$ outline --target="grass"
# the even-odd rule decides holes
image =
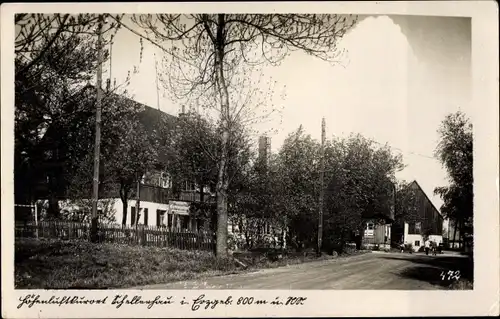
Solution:
[[[312,254],[291,256],[275,261],[270,261],[266,256],[240,255],[237,258],[247,266],[243,267],[232,258],[217,258],[210,252],[180,250],[169,248],[144,247],[113,244],[94,244],[83,241],[71,241],[24,239],[16,239],[15,248],[15,288],[20,289],[108,289],[134,287],[145,285],[195,279],[207,276],[223,275],[251,271],[264,268],[274,268],[287,265],[334,258],[324,255],[318,258]]]
[[[200,274],[218,275],[236,270],[234,263],[230,258],[224,259],[216,258],[208,252],[194,251],[184,251],[175,249],[119,245],[113,244],[94,244],[82,241],[65,241],[24,239],[16,240],[15,265],[15,287],[23,289],[34,289],[38,288],[51,289],[98,289],[119,288],[165,282],[169,282],[194,278]]]

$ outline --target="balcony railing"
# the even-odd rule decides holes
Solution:
[[[175,200],[191,202],[199,202],[201,197],[199,191],[188,191],[186,190],[178,192],[174,192],[169,188],[164,188],[156,186],[150,185],[141,185],[140,199],[143,201],[155,202],[167,204],[170,200]],[[211,194],[205,191],[203,198],[203,202],[211,202],[215,201],[215,197]]]

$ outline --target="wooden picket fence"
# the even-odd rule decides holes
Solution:
[[[112,243],[160,247],[171,247],[186,250],[200,250],[213,251],[215,248],[215,237],[213,232],[194,232],[180,231],[164,227],[146,226],[142,225],[134,226],[126,226],[114,224],[99,224],[98,229],[98,241],[102,243]],[[15,231],[15,236],[21,238],[39,238],[69,240],[89,240],[91,227],[90,223],[69,222],[55,221],[44,221],[36,223],[16,224]]]

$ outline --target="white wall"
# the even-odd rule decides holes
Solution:
[[[408,233],[409,229],[409,224],[405,222],[404,229],[404,243],[407,244],[412,244],[414,252],[415,251],[416,252],[422,247],[425,245],[422,235],[418,234],[410,234]],[[438,245],[443,242],[443,236],[441,235],[430,235],[428,240],[436,242]],[[416,241],[419,241],[419,246],[416,246]]]
[[[148,209],[148,226],[157,226],[157,209],[162,210],[169,211],[169,204],[164,204],[144,201],[140,201],[140,207],[141,213],[137,224],[144,224],[144,209]],[[114,203],[115,211],[115,219],[117,223],[121,224],[123,216],[123,205],[121,199],[115,199],[115,205]],[[131,215],[132,207],[136,207],[136,200],[129,200],[128,203],[126,224],[130,226],[131,222],[132,214]]]
[[[168,204],[157,203],[153,202],[141,201],[140,204],[141,213],[138,222],[140,224],[144,224],[144,209],[148,209],[148,226],[157,226],[157,210],[162,210],[166,211],[166,213],[170,213],[170,205]],[[110,204],[111,208],[114,212],[114,223],[121,224],[123,216],[123,205],[121,199],[116,198],[114,199],[104,199],[98,201],[98,209],[102,209],[104,201],[111,202]],[[69,211],[78,209],[78,206],[74,202],[67,200],[69,201],[61,201],[59,202],[61,209],[65,209]],[[129,200],[128,202],[127,217],[126,224],[130,226],[132,216],[131,212],[132,208],[136,206],[136,200]],[[181,212],[177,211],[176,214],[179,215],[189,215],[185,212]],[[167,215],[165,214],[163,224],[167,224]]]

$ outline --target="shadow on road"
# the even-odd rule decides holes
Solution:
[[[444,287],[448,287],[458,279],[454,276],[458,271],[460,275],[460,279],[464,279],[473,282],[473,260],[462,256],[436,256],[414,255],[410,256],[393,257],[385,256],[380,258],[391,260],[405,260],[414,263],[415,266],[405,268],[404,270],[396,274],[404,278],[428,282],[433,285]]]

